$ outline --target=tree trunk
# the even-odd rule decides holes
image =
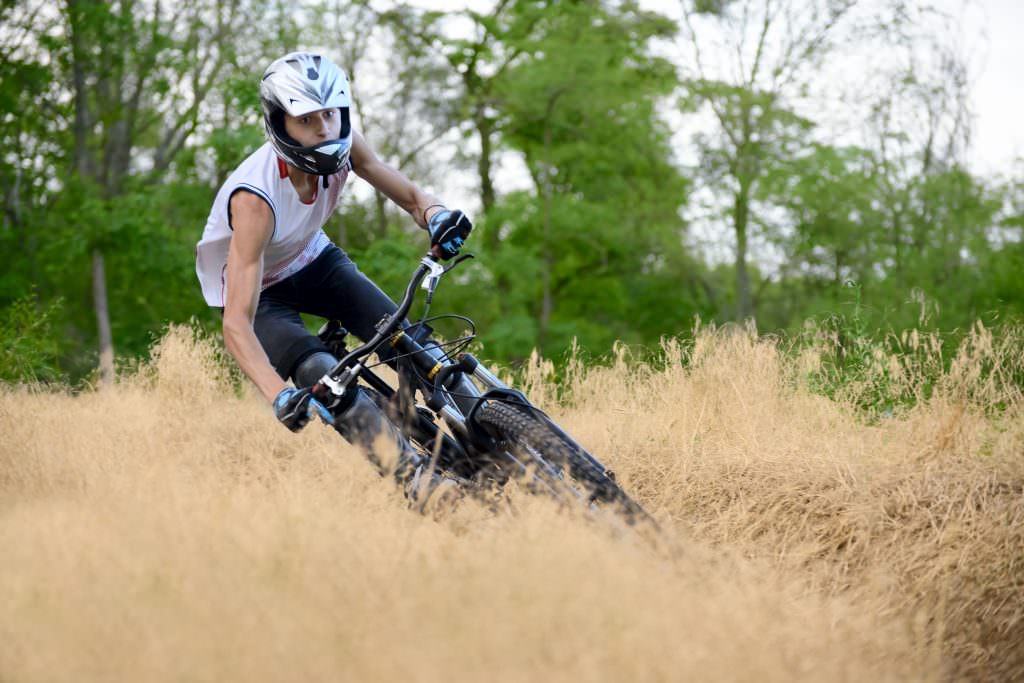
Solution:
[[[733,215],[736,240],[735,268],[736,274],[736,319],[740,322],[744,321],[752,315],[752,311],[749,276],[747,268],[747,245],[749,214],[749,187],[741,184],[741,188],[735,197]]]
[[[493,122],[481,116],[476,119],[476,127],[480,137],[481,151],[477,166],[480,183],[482,212],[483,217],[488,216],[496,202],[496,193],[493,181]],[[500,271],[495,274],[495,288],[500,311],[504,314],[507,309],[507,295],[511,289],[511,284],[507,275]],[[497,254],[500,248],[499,224],[488,224],[487,229],[483,236],[485,246],[490,254]]]
[[[481,151],[478,161],[478,170],[481,186],[481,193],[482,213],[486,216],[495,204],[496,196],[492,175],[493,139],[492,141],[493,125],[489,120],[482,118],[477,120],[477,129],[480,135]],[[498,240],[497,232],[493,230],[493,234],[489,238],[489,246],[495,246]]]
[[[87,97],[88,87],[84,61],[86,57],[79,25],[81,20],[79,16],[80,10],[78,3],[74,0],[68,0],[67,5],[71,29],[73,85],[74,89],[74,132],[75,146],[74,150],[75,168],[81,178],[92,178],[93,166],[90,151],[88,147],[88,140],[92,124]]]
[[[546,338],[553,306],[553,298],[551,287],[553,260],[549,245],[551,212],[551,170],[548,160],[551,135],[550,126],[545,122],[544,140],[543,183],[542,190],[543,196],[542,219],[542,257],[543,261],[542,284],[542,298],[538,334],[538,350],[543,355]]]
[[[83,10],[76,0],[67,0],[67,6],[71,31],[75,119],[74,126],[75,148],[75,169],[82,180],[96,180],[97,166],[88,142],[94,119],[89,107],[86,68],[87,57],[80,28],[83,20],[81,14]],[[104,258],[99,247],[92,250],[92,273],[93,297],[98,329],[100,372],[100,384],[105,387],[111,386],[114,378],[113,347],[106,288]]]
[[[387,199],[384,194],[379,191],[375,191],[374,195],[375,209],[378,227],[377,236],[383,236],[386,234],[388,221],[387,220],[386,207]]]
[[[7,195],[5,204],[5,224],[11,228],[15,232],[19,231],[22,224],[21,199],[21,165],[18,163],[13,164],[14,172],[14,181],[7,189]],[[21,139],[20,134],[17,140],[20,145]]]
[[[553,297],[551,284],[553,264],[553,259],[546,239],[549,227],[550,217],[549,200],[545,197],[544,208],[544,221],[545,243],[543,251],[542,297],[538,334],[538,350],[543,355],[551,315],[553,307]]]
[[[94,306],[96,314],[99,337],[100,383],[102,387],[109,387],[113,384],[114,376],[114,356],[106,290],[104,258],[102,252],[97,247],[92,253],[93,292]]]

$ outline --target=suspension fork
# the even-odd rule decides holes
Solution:
[[[405,357],[416,366],[433,386],[421,387],[428,398],[437,393],[437,377],[443,378],[441,387],[449,393],[452,402],[444,401],[432,407],[439,411],[446,404],[458,410],[460,419],[475,405],[481,394],[478,388],[462,374],[454,371],[455,366],[442,349],[434,342],[429,340],[422,345],[403,331],[394,334],[390,342],[400,355]],[[454,374],[455,378],[447,379]]]

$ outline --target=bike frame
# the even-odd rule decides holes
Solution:
[[[355,389],[357,381],[361,378],[374,388],[390,395],[394,390],[364,365],[364,359],[384,344],[388,344],[396,350],[397,358],[408,358],[430,382],[419,381],[412,389],[420,389],[430,408],[442,419],[466,450],[478,450],[471,445],[482,435],[473,434],[466,417],[487,394],[460,375],[467,370],[488,390],[509,390],[507,386],[485,367],[467,354],[463,354],[457,362],[448,359],[446,353],[435,344],[422,344],[405,332],[404,322],[415,298],[416,290],[422,284],[431,298],[442,276],[459,262],[446,269],[436,258],[429,254],[422,258],[420,264],[407,285],[404,296],[396,311],[377,323],[375,336],[350,351],[320,380],[313,393],[322,394],[327,391],[338,398]],[[399,372],[400,382],[411,379]],[[448,387],[458,387],[454,396]]]
[[[398,352],[396,358],[408,358],[427,380],[399,371],[399,392],[408,390],[410,395],[417,389],[421,391],[428,406],[449,428],[456,441],[462,457],[473,459],[487,456],[494,451],[494,441],[474,420],[474,414],[485,401],[494,400],[521,405],[541,418],[554,433],[573,445],[579,455],[604,472],[604,466],[529,401],[525,395],[508,386],[469,353],[463,353],[454,361],[436,344],[419,342],[406,333],[403,323],[413,303],[417,288],[422,285],[426,290],[429,304],[442,276],[469,256],[463,256],[446,268],[429,252],[421,261],[406,288],[404,296],[395,313],[382,319],[376,326],[376,333],[370,340],[350,351],[322,378],[313,391],[319,395],[329,392],[340,399],[349,391],[354,391],[359,378],[389,398],[396,391],[363,364],[363,360],[386,342]],[[482,392],[467,376],[473,377],[485,388]],[[434,424],[433,437],[439,437]]]

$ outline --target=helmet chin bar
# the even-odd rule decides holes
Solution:
[[[326,177],[335,174],[343,168],[349,157],[350,147],[350,140],[340,138],[323,142],[310,146],[288,146],[285,160],[305,172],[312,174]]]
[[[348,160],[353,137],[347,108],[340,108],[341,130],[338,137],[307,146],[302,145],[286,132],[284,122],[284,111],[279,105],[275,105],[272,111],[266,112],[264,118],[265,130],[268,138],[282,158],[290,165],[306,173],[326,177],[340,171]]]

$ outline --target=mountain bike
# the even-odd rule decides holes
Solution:
[[[475,324],[465,316],[450,314],[428,317],[431,303],[441,278],[473,255],[461,255],[445,266],[428,252],[412,275],[397,310],[377,323],[375,336],[350,351],[346,344],[347,331],[336,321],[328,321],[317,334],[340,361],[313,387],[314,395],[335,402],[358,386],[373,397],[414,448],[429,458],[435,472],[455,480],[469,493],[501,489],[512,478],[523,481],[530,492],[548,495],[565,504],[613,508],[631,524],[641,520],[654,524],[652,517],[619,486],[614,474],[519,391],[507,385],[465,349],[475,339]],[[434,341],[432,324],[443,318],[455,318],[468,325],[469,331],[461,337],[443,342]],[[427,291],[422,319],[412,324],[405,321],[420,286]],[[385,362],[395,370],[397,381],[386,381],[374,368]]]

